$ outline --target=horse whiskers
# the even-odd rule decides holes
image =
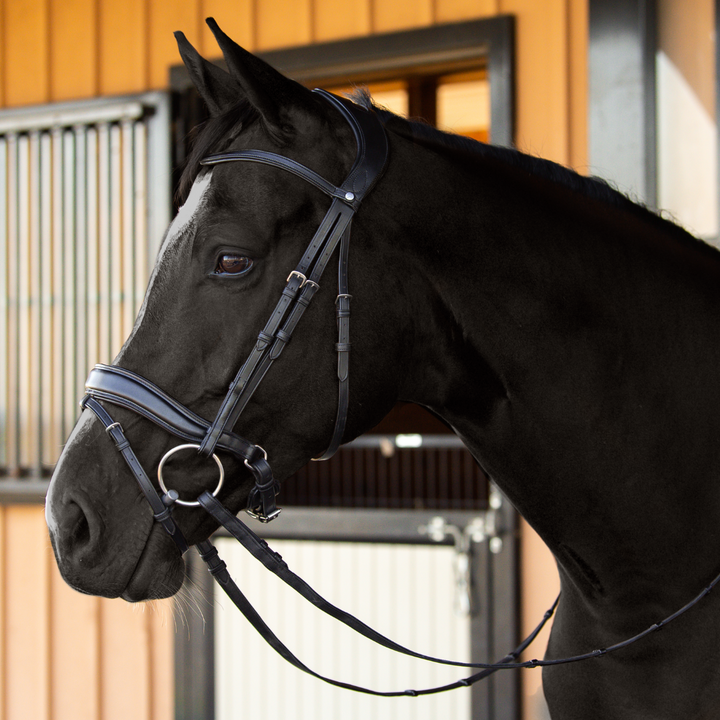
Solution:
[[[212,606],[211,599],[208,598],[202,587],[190,577],[186,575],[186,581],[181,588],[175,595],[174,612],[175,628],[177,632],[177,621],[179,616],[181,622],[181,626],[185,626],[188,630],[188,636],[190,631],[190,622],[189,615],[193,614],[201,620],[203,629],[204,630],[206,626],[206,620],[201,603],[206,603],[208,607]]]

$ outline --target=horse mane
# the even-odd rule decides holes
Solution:
[[[712,254],[717,261],[718,250],[701,239],[696,237],[680,226],[673,219],[653,210],[644,204],[627,196],[604,179],[593,176],[584,176],[569,168],[549,160],[526,154],[515,149],[487,144],[468,137],[440,130],[420,119],[406,119],[374,103],[370,94],[365,88],[358,88],[349,96],[352,101],[377,113],[385,125],[389,124],[394,132],[423,146],[466,164],[488,159],[523,171],[533,176],[551,181],[589,198],[623,210],[667,233],[686,246]]]
[[[557,163],[521,152],[515,149],[483,143],[464,136],[440,130],[419,119],[406,119],[374,103],[366,88],[358,88],[348,97],[352,101],[377,113],[384,124],[391,126],[393,131],[423,146],[466,164],[489,159],[561,185],[592,200],[598,201],[620,209],[668,234],[684,245],[699,251],[712,253],[717,261],[717,249],[694,236],[669,218],[660,214],[616,189],[604,179],[585,176]],[[179,181],[176,199],[179,205],[185,201],[195,179],[202,168],[200,161],[209,154],[222,152],[239,133],[260,118],[260,113],[243,97],[234,105],[219,115],[210,118],[193,129],[190,134],[191,148]]]

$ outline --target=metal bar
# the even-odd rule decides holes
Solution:
[[[75,385],[76,327],[75,317],[76,297],[76,270],[77,258],[76,235],[76,193],[74,172],[75,150],[75,139],[72,131],[62,131],[62,197],[63,228],[62,232],[63,272],[62,326],[63,330],[63,389],[62,434],[65,438],[71,431],[77,416],[77,393]]]
[[[9,251],[8,234],[8,146],[6,138],[0,136],[0,214],[0,468],[7,465],[7,430],[9,419],[7,412],[8,404],[8,388],[12,386],[8,381],[8,355],[9,351],[8,338],[8,315],[9,311],[8,294]]]
[[[148,152],[147,141],[147,123],[139,122],[134,124],[134,241],[135,245],[134,256],[134,282],[132,302],[133,310],[133,319],[138,313],[142,303],[149,274],[149,269],[152,265],[148,252],[148,248],[151,243],[148,237],[148,194],[147,179],[148,169],[147,156]]]
[[[97,127],[98,137],[98,250],[98,320],[99,350],[96,362],[110,363],[112,358],[110,326],[111,310],[111,284],[110,280],[111,262],[109,242],[111,237],[110,154],[109,125],[102,124]]]
[[[41,130],[67,128],[79,125],[114,122],[142,117],[145,112],[142,102],[131,102],[119,103],[114,101],[106,107],[97,104],[87,103],[83,106],[71,105],[62,105],[56,106],[52,109],[42,108],[25,109],[14,111],[5,111],[0,119],[0,134]]]
[[[63,209],[62,166],[62,131],[56,128],[51,134],[52,177],[51,190],[52,237],[51,241],[52,249],[52,292],[51,322],[52,326],[51,355],[53,359],[52,366],[51,404],[50,419],[52,426],[50,437],[58,448],[65,437],[62,419],[64,406],[63,377],[63,365],[64,361],[63,344],[63,232],[62,213]]]
[[[427,535],[420,534],[418,527],[429,523],[432,518],[440,514],[451,524],[463,528],[478,516],[477,512],[446,510],[400,510],[329,508],[313,508],[289,507],[282,510],[282,522],[261,525],[253,523],[252,530],[264,538],[345,541],[422,544],[435,544]],[[449,535],[444,544],[452,544],[452,539]],[[218,535],[223,536],[223,530]]]
[[[147,226],[162,223],[163,230],[169,219],[169,155],[170,102],[167,93],[147,93],[122,102],[104,99],[0,112],[0,171],[4,180],[0,200],[0,471],[5,476],[40,478],[55,463],[62,444],[77,416],[77,403],[88,368],[97,361],[110,361],[130,329],[144,292],[150,256]],[[158,211],[149,205],[149,194],[159,203]]]
[[[135,267],[135,211],[134,182],[135,178],[134,159],[133,124],[129,121],[125,121],[120,125],[121,163],[121,191],[122,205],[121,209],[122,223],[122,241],[121,246],[122,258],[121,291],[120,296],[121,310],[121,322],[120,326],[121,342],[129,335],[134,323],[135,313],[134,293]]]
[[[109,161],[110,165],[109,190],[110,219],[109,234],[105,241],[109,244],[110,261],[109,276],[110,298],[110,361],[114,358],[121,348],[124,338],[122,332],[123,273],[122,269],[123,257],[122,247],[123,243],[122,226],[123,219],[122,206],[122,176],[121,131],[119,126],[111,125],[109,130],[110,138],[110,152]]]
[[[36,504],[44,501],[49,483],[48,480],[31,476],[20,480],[16,479],[3,479],[0,483],[0,505],[11,504]]]
[[[415,435],[410,436],[404,435],[378,435],[366,434],[343,446],[343,449],[368,448],[381,448],[389,442],[396,448],[403,448],[410,447],[403,442],[418,443],[411,446],[424,449],[455,448],[466,448],[461,440],[455,434],[439,435]]]
[[[40,384],[42,435],[40,464],[46,468],[50,467],[56,462],[61,440],[54,432],[52,400],[53,386],[52,382],[53,362],[52,348],[53,336],[52,332],[53,294],[53,252],[52,239],[53,235],[52,216],[52,143],[50,134],[46,132],[40,135],[40,204],[41,224],[40,299],[42,308],[41,317],[41,340],[42,354]]]
[[[30,188],[29,139],[27,135],[20,135],[17,142],[18,158],[18,217],[16,241],[17,245],[17,297],[18,301],[17,352],[17,369],[16,380],[18,387],[17,421],[18,433],[18,470],[28,466],[30,455],[29,433],[23,431],[31,421],[31,382],[28,363],[30,348],[29,308],[30,304],[29,270],[30,258],[29,238],[30,234]]]
[[[471,543],[471,574],[472,582],[471,593],[473,610],[470,620],[471,662],[491,662],[496,659],[493,640],[492,567],[490,554],[487,550],[487,542],[479,544]],[[475,684],[471,687],[472,701],[471,719],[476,720],[495,719],[493,698],[492,675],[483,681]],[[506,650],[501,652],[500,656],[505,655]]]
[[[42,447],[43,437],[41,379],[43,351],[42,342],[42,304],[41,300],[42,274],[41,236],[42,226],[41,197],[41,161],[40,134],[34,130],[29,137],[29,178],[30,182],[29,213],[29,254],[27,271],[29,291],[28,324],[29,339],[28,350],[29,354],[24,360],[29,372],[28,416],[25,424],[28,446],[28,457],[25,467],[30,468],[39,476],[42,471]]]
[[[147,161],[152,174],[152,182],[147,184],[147,200],[146,211],[147,215],[146,250],[148,261],[147,267],[152,268],[165,232],[170,223],[172,206],[171,189],[172,185],[171,132],[171,107],[170,94],[166,92],[159,92],[144,96],[147,103],[153,106],[154,114],[147,122]]]
[[[75,267],[75,294],[74,311],[76,332],[73,355],[73,395],[75,399],[73,406],[73,417],[77,417],[77,400],[81,395],[89,369],[86,363],[88,340],[88,302],[87,291],[89,271],[88,264],[88,208],[86,127],[81,125],[74,128],[74,157],[73,162],[75,198],[75,222],[74,245],[76,262]]]
[[[87,353],[85,359],[85,365],[88,371],[99,361],[102,356],[101,350],[99,321],[100,291],[99,275],[100,271],[99,258],[99,210],[98,173],[99,151],[98,134],[96,128],[88,128],[86,139],[87,209],[87,264],[88,268],[87,285]]]

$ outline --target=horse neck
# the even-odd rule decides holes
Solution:
[[[720,463],[715,417],[720,399],[718,328],[720,324],[720,256],[645,212],[594,200],[560,185],[480,162],[474,173],[464,169],[453,179],[450,167],[437,158],[426,158],[422,182],[413,189],[424,201],[415,205],[413,244],[421,260],[418,267],[432,268],[432,278],[422,280],[447,321],[440,337],[416,349],[415,366],[431,370],[424,385],[421,372],[407,372],[418,391],[405,387],[406,398],[428,406],[452,425],[468,445],[480,464],[504,491],[580,583],[622,583],[626,574],[664,572],[670,562],[681,576],[691,553],[719,545],[714,528],[720,514],[717,487]],[[707,572],[712,576],[716,563],[709,557]],[[694,564],[691,581],[704,571]],[[437,187],[453,187],[452,194]]]

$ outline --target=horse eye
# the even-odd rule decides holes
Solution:
[[[217,274],[238,276],[246,273],[252,268],[253,260],[246,256],[231,254],[223,254],[218,259],[214,272]]]

